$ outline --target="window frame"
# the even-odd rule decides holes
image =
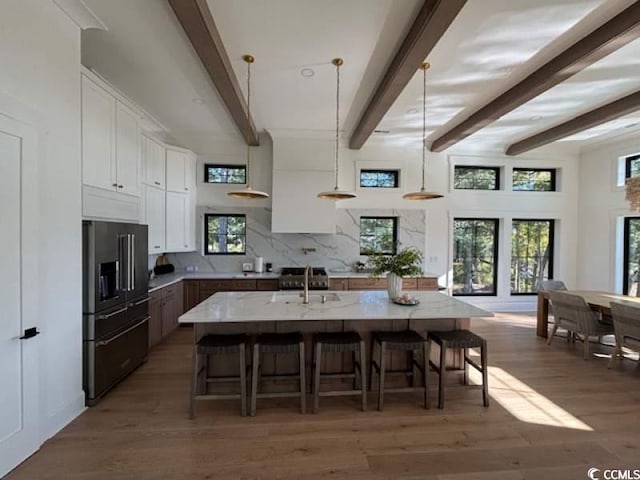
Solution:
[[[246,165],[242,164],[228,164],[208,163],[204,163],[204,175],[203,179],[205,184],[214,185],[246,185],[247,177],[247,169]],[[244,182],[208,182],[208,172],[209,168],[239,169],[244,170]]]
[[[631,163],[636,160],[640,160],[640,153],[631,155],[624,157],[625,165],[625,169],[624,180],[625,180],[632,177],[631,174]]]
[[[490,192],[497,191],[501,190],[501,167],[489,166],[473,165],[469,165],[460,164],[454,165],[453,178],[453,190],[489,191]],[[495,172],[495,188],[490,189],[472,188],[462,188],[456,187],[456,172],[458,169],[479,170],[490,170]]]
[[[623,276],[622,287],[622,294],[627,296],[630,287],[629,282],[629,262],[630,238],[629,234],[630,226],[632,221],[640,221],[640,216],[624,216],[623,235],[623,265],[622,272]]]
[[[400,188],[400,169],[393,169],[371,168],[359,168],[358,180],[359,188],[366,189],[382,189],[387,190],[392,189],[396,189]],[[362,173],[383,173],[388,174],[390,173],[394,175],[394,186],[383,186],[379,185],[373,186],[367,186],[362,184]]]
[[[399,221],[399,217],[395,216],[368,216],[364,215],[360,216],[359,233],[359,255],[396,255],[398,251],[398,239]],[[382,253],[378,252],[368,253],[363,253],[362,248],[361,242],[362,236],[362,219],[379,220],[393,220],[393,239],[392,237],[393,251],[390,253],[386,252]]]
[[[511,190],[513,192],[527,192],[546,193],[557,192],[557,168],[540,168],[518,167],[513,167],[512,170],[511,181],[512,179]],[[519,171],[532,172],[551,172],[550,189],[548,190],[532,190],[514,189],[513,181],[514,173]]]
[[[454,293],[452,283],[451,294],[453,296],[468,297],[498,297],[498,291],[499,250],[500,238],[500,218],[466,217],[453,217],[453,224],[454,226],[456,221],[492,221],[495,225],[494,233],[493,256],[494,260],[493,265],[493,281],[494,291],[491,293]],[[453,248],[452,267],[452,282],[453,280],[453,260],[455,257],[455,239],[454,235],[455,229],[454,227],[451,237],[454,243]]]
[[[204,213],[204,241],[203,245],[204,255],[246,255],[247,247],[247,222],[245,214],[219,213]],[[240,217],[244,219],[244,247],[245,247],[243,252],[210,252],[208,248],[208,234],[209,218],[219,218],[221,217]]]
[[[549,258],[548,275],[548,279],[553,279],[554,271],[555,240],[555,226],[556,224],[555,219],[543,218],[512,218],[512,230],[511,235],[513,235],[513,222],[549,222],[550,226],[549,237],[549,245],[551,246]],[[510,296],[533,296],[538,294],[538,292],[521,292],[515,293],[511,292],[511,276],[510,274],[509,283]],[[511,250],[511,261],[513,258],[513,247]],[[511,242],[513,242],[513,236],[511,236]]]

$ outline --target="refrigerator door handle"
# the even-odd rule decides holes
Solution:
[[[133,234],[128,235],[129,239],[129,279],[130,277],[129,286],[129,291],[135,291],[135,235]]]
[[[121,288],[120,267],[120,263],[118,259],[116,262],[115,260],[115,281],[116,283],[115,288],[119,295],[119,293]]]

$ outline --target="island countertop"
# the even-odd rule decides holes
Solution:
[[[412,291],[407,293],[419,300],[420,304],[413,306],[398,305],[390,301],[386,291],[310,291],[311,304],[303,304],[298,296],[298,292],[218,292],[178,318],[180,323],[226,323],[291,321],[344,320],[398,319],[412,320],[431,319],[450,319],[480,317],[491,317],[492,313],[441,293],[432,291]],[[325,304],[320,301],[322,294],[330,298],[336,294],[340,300],[327,300]]]

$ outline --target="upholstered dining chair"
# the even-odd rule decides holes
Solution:
[[[620,301],[611,302],[612,315],[616,342],[615,348],[609,363],[609,368],[611,368],[618,357],[623,359],[622,352],[622,348],[625,347],[640,353],[640,305],[632,302]]]
[[[550,345],[558,328],[562,328],[583,336],[584,344],[584,358],[586,361],[589,357],[589,337],[594,336],[598,336],[609,335],[614,333],[612,325],[607,324],[600,321],[598,316],[589,306],[583,297],[576,295],[560,291],[549,291],[549,298],[553,307],[555,319],[555,324],[546,344]]]
[[[539,291],[566,291],[567,288],[564,282],[559,280],[542,280],[539,284]]]

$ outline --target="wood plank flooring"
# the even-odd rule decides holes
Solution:
[[[242,418],[236,401],[200,402],[195,420],[187,419],[191,331],[181,328],[152,351],[148,362],[108,395],[97,407],[90,409],[42,446],[41,450],[8,475],[5,480],[57,480],[270,479],[287,478],[480,480],[585,479],[589,467],[640,469],[640,368],[637,361],[627,360],[612,370],[607,370],[609,347],[595,347],[595,354],[588,362],[582,361],[582,344],[571,345],[559,338],[549,347],[535,335],[535,318],[531,315],[503,314],[491,319],[472,321],[472,329],[488,339],[489,350],[491,407],[482,408],[481,390],[458,388],[447,391],[445,409],[422,410],[420,394],[398,394],[385,397],[385,412],[359,412],[357,397],[322,398],[320,414],[299,415],[296,399],[259,400],[256,418]],[[373,394],[369,406],[376,407]]]

